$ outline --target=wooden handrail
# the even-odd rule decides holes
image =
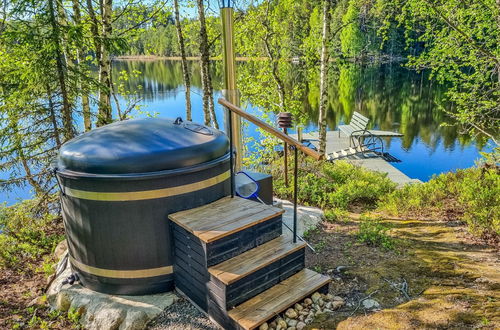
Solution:
[[[234,113],[246,119],[276,137],[289,144],[294,146],[305,154],[317,160],[323,159],[323,155],[310,148],[307,147],[301,143],[297,140],[285,134],[279,130],[271,126],[265,122],[254,116],[246,112],[240,108],[223,98],[219,98],[218,103],[225,107]]]

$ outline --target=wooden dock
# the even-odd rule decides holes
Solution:
[[[352,155],[342,158],[343,159],[355,165],[357,165],[367,169],[384,173],[387,173],[389,179],[401,186],[408,183],[413,183],[420,182],[420,180],[410,178],[381,157],[373,153],[369,153],[364,156],[361,154]],[[345,134],[341,133],[339,138],[339,131],[328,131],[327,134],[326,153],[330,154],[349,148],[349,139]],[[384,131],[370,130],[370,132],[382,137],[399,137],[402,135],[398,133]],[[318,148],[318,132],[312,133],[304,133],[303,138],[311,141],[312,144]],[[292,138],[297,138],[297,134],[291,134]]]

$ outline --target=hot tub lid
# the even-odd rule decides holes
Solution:
[[[227,136],[222,132],[215,129],[187,121],[155,118],[145,118],[117,122],[98,128],[83,134],[65,143],[60,149],[58,161],[58,171],[67,170],[77,172],[97,174],[109,174],[142,173],[181,168],[199,164],[219,158],[226,154],[229,148],[229,142]]]

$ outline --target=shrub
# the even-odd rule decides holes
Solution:
[[[63,234],[62,223],[58,214],[57,210],[51,209],[57,204],[55,196],[50,196],[48,200],[35,199],[31,200],[27,200],[12,206],[0,206],[0,268],[9,268],[21,270],[26,270],[25,265],[33,263],[52,251],[55,247],[63,238]]]
[[[392,228],[388,225],[383,223],[379,220],[365,217],[361,217],[361,221],[357,235],[359,241],[366,243],[370,245],[378,246],[382,247],[386,249],[394,249],[395,247],[394,239],[386,233]]]
[[[378,205],[380,209],[395,215],[404,216],[420,216],[462,220],[468,224],[470,232],[477,235],[500,235],[500,172],[497,166],[491,167],[476,167],[443,174],[434,177],[428,182],[422,184],[408,185],[383,197]]]
[[[370,171],[343,161],[337,161],[333,163],[327,162],[314,162],[304,158],[300,165],[300,170],[298,180],[298,199],[300,203],[327,209],[332,209],[345,210],[355,205],[359,205],[365,208],[374,207],[381,197],[395,190],[396,184],[386,177],[386,174]],[[281,164],[283,160],[281,158],[273,164],[273,173],[275,192],[280,198],[292,199],[292,192],[293,178],[290,174],[290,187],[286,187],[284,183],[283,172]]]

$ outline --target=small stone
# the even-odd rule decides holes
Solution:
[[[307,306],[313,305],[311,304],[313,303],[312,299],[308,298],[307,297],[304,301],[304,305]]]
[[[302,310],[303,310],[303,306],[297,303],[294,305],[294,309],[299,312]]]
[[[293,319],[292,319],[287,322],[289,327],[295,327],[297,325],[298,321]]]
[[[342,297],[338,296],[333,296],[332,300],[336,301],[340,301],[344,302],[344,299]]]
[[[333,295],[328,293],[326,296],[326,300],[329,300],[330,301],[334,299],[334,296]]]
[[[367,309],[375,309],[380,307],[380,305],[376,300],[372,299],[367,299],[362,302],[364,308]]]
[[[321,297],[321,295],[317,292],[315,292],[311,297],[312,301],[315,303],[319,302],[318,301]]]
[[[259,330],[268,330],[269,328],[269,326],[267,322],[263,323],[261,326],[260,324]]]
[[[303,321],[307,324],[313,323],[312,322],[314,318],[309,317],[307,318]]]
[[[299,315],[298,319],[300,320],[298,321],[304,321],[305,317],[306,319],[305,315]]]
[[[289,308],[291,309],[286,310],[285,315],[290,318],[293,319],[297,318],[298,317],[298,313],[293,309]]]
[[[335,310],[341,307],[345,304],[344,301],[333,301],[331,304],[330,309]]]
[[[309,311],[303,310],[299,312],[299,316],[300,315],[304,316],[309,314]]]
[[[297,330],[302,330],[306,327],[306,323],[304,322],[298,322],[297,327],[296,325]]]
[[[321,307],[325,304],[323,299],[322,298],[318,299],[318,300],[317,304]]]
[[[287,330],[296,330],[296,328],[294,327],[288,327]]]
[[[288,326],[284,319],[279,319],[277,323],[277,328],[275,329],[286,329]]]
[[[327,309],[326,308],[322,311],[325,313],[333,313],[333,310]]]

